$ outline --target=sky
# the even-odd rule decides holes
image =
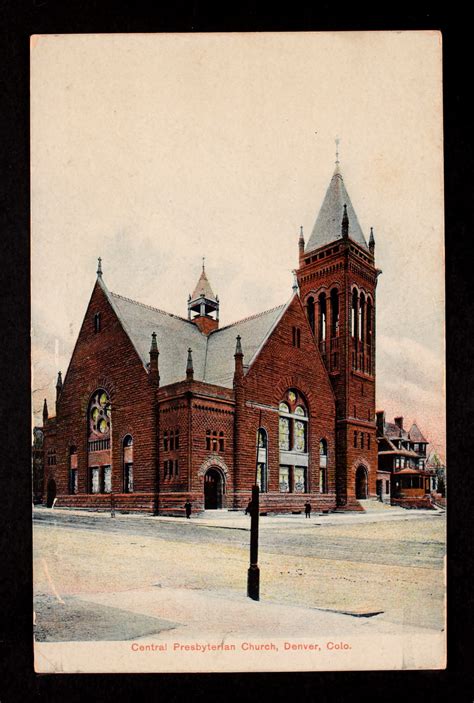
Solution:
[[[372,225],[376,242],[376,266],[382,270],[377,286],[377,409],[385,409],[388,420],[402,414],[408,427],[414,419],[441,455],[445,456],[444,337],[444,239],[441,38],[437,32],[412,32],[40,35],[31,38],[32,348],[34,422],[40,423],[44,396],[53,412],[57,370],[65,374],[95,281],[98,255],[102,257],[104,281],[111,291],[185,317],[188,295],[195,287],[205,255],[207,276],[220,299],[221,326],[285,302],[291,296],[292,270],[297,267],[299,229],[302,224],[307,241],[334,169],[336,136],[340,139],[339,158],[344,181],[367,241]]]

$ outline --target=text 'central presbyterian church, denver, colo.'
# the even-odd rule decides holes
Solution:
[[[43,416],[46,502],[62,506],[105,509],[112,504],[119,510],[181,515],[188,499],[196,511],[215,508],[241,509],[249,502],[252,484],[259,483],[261,512],[299,512],[309,500],[314,510],[361,510],[358,499],[376,495],[377,453],[375,413],[375,292],[379,270],[375,268],[373,232],[367,244],[337,165],[307,244],[301,232],[299,239],[299,262],[291,299],[285,304],[219,329],[219,302],[203,269],[193,294],[189,296],[187,320],[110,292],[104,282],[100,262],[92,294],[64,382],[58,374],[56,416],[49,418],[46,401]]]

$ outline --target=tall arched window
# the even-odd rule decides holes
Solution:
[[[355,338],[356,336],[357,324],[358,296],[357,291],[355,288],[352,293],[351,310],[351,336]]]
[[[89,477],[89,493],[111,493],[112,488],[111,479],[111,454],[110,450],[111,428],[111,405],[108,393],[103,389],[98,389],[93,395],[89,403],[87,416],[88,430],[88,455]]]
[[[133,492],[133,439],[131,435],[127,435],[123,441],[123,486],[125,494]]]
[[[308,319],[311,329],[314,335],[315,329],[315,304],[314,299],[313,297],[309,297],[307,301],[307,313]]]
[[[322,292],[319,296],[319,309],[318,332],[318,340],[323,343],[326,339],[326,294]]]
[[[320,459],[319,482],[319,489],[320,493],[327,493],[328,490],[327,485],[327,459],[328,455],[327,446],[327,442],[325,439],[321,439],[319,447]]]
[[[78,494],[78,469],[77,450],[77,446],[71,446],[69,450],[69,494]]]
[[[257,459],[257,485],[259,486],[260,492],[268,492],[268,486],[267,464],[268,448],[268,438],[266,430],[263,428],[259,428],[257,434],[257,450],[258,454]]]
[[[294,389],[289,389],[279,406],[279,439],[280,459],[279,486],[280,492],[308,492],[308,414],[305,402],[300,393]]]
[[[364,342],[365,338],[365,319],[366,309],[365,307],[366,303],[365,299],[365,295],[362,293],[360,297],[359,312],[359,340]]]
[[[337,337],[339,333],[339,302],[338,289],[333,288],[330,293],[331,315],[331,338]]]

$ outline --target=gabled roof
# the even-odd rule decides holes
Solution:
[[[409,431],[409,436],[411,441],[418,442],[427,443],[427,441],[416,424],[417,423],[413,423]]]
[[[197,300],[203,293],[205,298],[212,300],[216,300],[216,297],[212,289],[203,266],[201,274],[193,293],[191,297],[192,300]]]
[[[369,252],[369,249],[347,191],[338,164],[334,172],[308,242],[305,248],[305,253],[313,250],[342,238],[341,226],[345,203],[347,206],[347,213],[349,221],[349,238]]]
[[[147,366],[152,332],[156,332],[159,352],[159,363],[160,385],[163,386],[185,380],[188,348],[192,349],[194,373],[194,379],[225,387],[232,388],[235,362],[234,357],[236,342],[236,336],[240,334],[244,357],[244,370],[249,367],[256,355],[270,335],[289,303],[255,315],[214,331],[207,336],[201,333],[198,327],[188,320],[127,298],[115,293],[109,292],[101,279],[101,286],[104,291],[144,365]]]

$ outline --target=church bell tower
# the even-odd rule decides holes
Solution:
[[[372,228],[368,245],[364,236],[345,186],[336,156],[336,167],[309,239],[306,245],[301,227],[299,241],[299,267],[296,273],[302,302],[321,355],[327,369],[336,398],[336,485],[338,506],[358,509],[358,500],[376,495],[377,453],[375,415],[375,319],[377,278],[380,272],[375,266],[375,241]]]

